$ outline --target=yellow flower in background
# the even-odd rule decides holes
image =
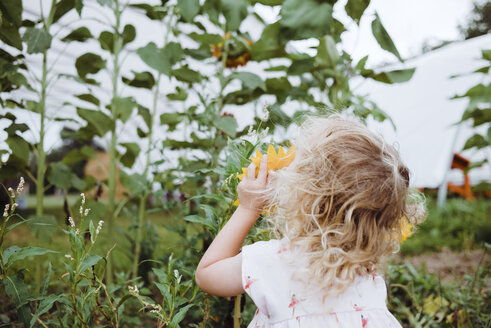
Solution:
[[[273,171],[286,167],[294,160],[295,156],[295,147],[292,145],[286,153],[284,149],[281,145],[277,153],[274,147],[271,143],[268,147],[266,154],[268,158],[267,163],[267,168],[268,172]],[[257,177],[259,170],[260,163],[262,159],[263,155],[257,148],[256,151],[256,156],[251,158],[252,163],[256,166],[256,170],[255,175]],[[241,181],[246,174],[247,176],[247,168],[243,166],[242,171],[244,173],[237,175]],[[237,199],[234,203],[235,206],[239,205],[239,200]]]
[[[401,242],[403,242],[412,235],[412,231],[413,225],[409,223],[408,219],[405,217],[402,218],[401,233]]]

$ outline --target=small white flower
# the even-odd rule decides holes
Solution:
[[[7,217],[8,216],[8,212],[10,207],[10,204],[6,204],[5,207],[3,217]]]
[[[128,289],[131,295],[136,296],[140,295],[139,294],[139,291],[137,286],[135,285],[133,286],[128,286]]]
[[[75,234],[78,235],[80,234],[80,232],[78,228],[75,230]]]
[[[12,211],[15,211],[16,207],[18,207],[18,203],[13,203],[12,206]]]
[[[249,127],[248,132],[248,136],[253,136],[255,133],[254,129],[253,131],[253,126],[252,123]]]
[[[9,186],[8,191],[10,194],[11,198],[15,198],[16,196],[14,190],[10,187]]]
[[[258,139],[262,139],[268,132],[269,131],[269,127],[267,127],[259,134]]]
[[[84,216],[87,216],[90,210],[89,208],[87,209],[85,209]]]
[[[177,278],[179,277],[179,272],[176,268],[174,271],[174,275],[176,279]]]
[[[21,194],[22,190],[23,190],[24,184],[25,182],[23,177],[20,177],[20,181],[18,186],[17,189],[17,194]]]
[[[102,226],[104,222],[105,221],[101,220],[98,222],[98,226],[97,226],[95,234],[98,235],[100,232],[102,228]]]
[[[67,254],[66,253],[65,257],[72,261],[75,259],[71,256],[72,255]]]
[[[153,304],[152,307],[153,307],[155,311],[160,312],[162,309],[161,305],[157,304]]]
[[[73,218],[71,217],[69,217],[68,220],[71,228],[75,228],[75,224]]]
[[[269,116],[269,111],[267,109],[267,104],[265,104],[263,111],[263,116],[261,120],[264,121],[268,120]]]

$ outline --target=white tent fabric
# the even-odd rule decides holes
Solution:
[[[449,45],[406,62],[403,67],[416,67],[416,71],[411,80],[405,83],[389,85],[368,80],[357,90],[363,94],[368,94],[370,99],[390,115],[397,128],[395,131],[389,122],[370,122],[370,126],[379,132],[390,142],[399,144],[401,154],[412,173],[412,186],[434,188],[445,185],[447,181],[459,184],[463,184],[463,174],[455,170],[449,171],[453,155],[456,151],[472,161],[478,161],[486,158],[491,162],[491,154],[489,149],[460,152],[466,140],[475,132],[470,124],[457,125],[468,103],[467,99],[450,99],[456,95],[461,95],[477,83],[489,83],[490,76],[482,74],[467,74],[485,65],[485,61],[481,60],[481,49],[489,49],[491,42],[491,35],[484,36]],[[487,163],[480,167],[470,171],[470,178],[472,185],[482,181],[491,181],[491,165]],[[401,68],[401,64],[385,68],[384,70]],[[456,78],[449,77],[457,74],[466,74]],[[481,132],[488,129],[488,125],[481,127]]]

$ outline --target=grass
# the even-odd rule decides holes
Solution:
[[[484,198],[468,201],[458,198],[448,199],[444,207],[438,208],[436,205],[436,200],[432,198],[428,198],[427,203],[427,218],[422,224],[418,226],[416,231],[412,237],[401,245],[401,255],[413,255],[427,253],[437,252],[441,250],[445,247],[458,252],[481,248],[485,242],[491,243],[491,221],[488,214],[491,213],[491,200]]]

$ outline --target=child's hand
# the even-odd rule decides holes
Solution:
[[[239,184],[237,188],[237,192],[239,197],[240,207],[245,208],[259,212],[261,212],[267,200],[264,194],[264,192],[268,182],[267,161],[267,156],[264,155],[261,161],[257,178],[255,176],[256,168],[253,162],[250,164],[247,170],[247,174]]]

